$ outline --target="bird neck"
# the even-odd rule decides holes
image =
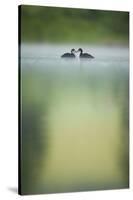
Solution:
[[[82,55],[83,51],[84,50],[80,50],[80,55]]]

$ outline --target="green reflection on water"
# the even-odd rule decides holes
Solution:
[[[104,189],[123,188],[128,186],[128,123],[128,72],[127,68],[121,68],[119,65],[106,68],[101,67],[95,70],[91,68],[85,71],[85,64],[75,72],[58,70],[58,66],[52,70],[45,70],[37,66],[28,68],[26,66],[22,68],[22,81],[21,85],[22,107],[22,169],[21,173],[22,177],[22,192],[26,194],[29,193],[47,193]]]

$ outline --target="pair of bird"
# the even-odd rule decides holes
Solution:
[[[76,51],[75,49],[71,49],[71,53],[65,53],[60,57],[63,58],[75,58],[75,56],[76,58],[75,53],[80,52],[79,57],[80,58],[95,58],[93,56],[87,53],[83,53],[83,49],[81,48],[80,48]]]

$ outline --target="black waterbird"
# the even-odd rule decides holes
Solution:
[[[63,58],[75,58],[75,54],[74,53],[76,52],[75,49],[71,49],[71,53],[65,53],[60,57]]]
[[[91,54],[85,53],[83,53],[83,49],[81,48],[80,48],[75,52],[80,52],[79,58],[92,58],[90,59],[94,58]]]

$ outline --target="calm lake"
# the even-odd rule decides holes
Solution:
[[[59,192],[82,191],[105,189],[128,188],[128,164],[129,160],[128,156],[129,130],[128,122],[129,82],[129,49],[125,46],[105,46],[70,44],[72,45],[38,44],[21,44],[21,58],[20,62],[21,68],[21,120],[22,126],[21,135],[22,155],[21,159],[22,167],[21,171],[22,179],[22,189],[23,193],[50,193]],[[92,54],[95,58],[91,60],[81,60],[77,57],[71,60],[67,60],[60,57],[63,53],[68,52],[73,48],[78,49],[80,46],[84,51]]]

